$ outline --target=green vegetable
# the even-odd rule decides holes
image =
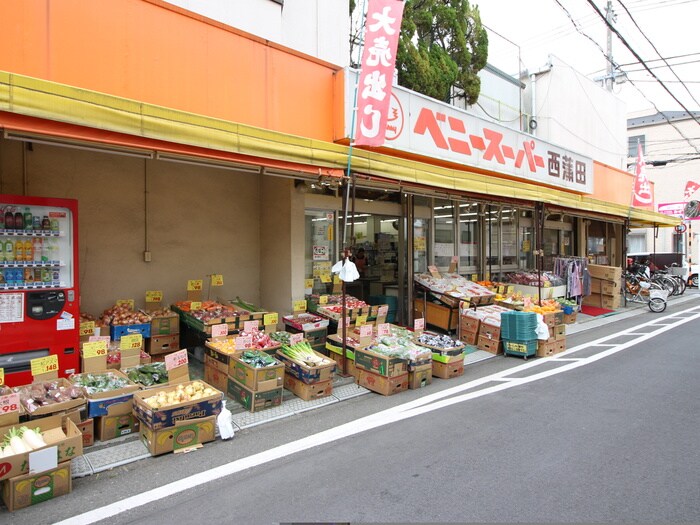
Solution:
[[[279,362],[271,356],[266,353],[261,351],[256,350],[254,351],[246,351],[242,353],[239,359],[245,363],[255,368],[262,368],[279,364]]]
[[[289,345],[290,343],[290,335],[292,335],[288,332],[276,332],[269,334],[270,338],[274,340],[283,344]]]
[[[84,388],[87,393],[91,394],[110,391],[125,387],[129,385],[129,381],[110,372],[107,373],[95,374],[90,373],[71,376],[70,380],[75,384]]]
[[[231,303],[247,311],[252,312],[262,312],[266,310],[264,310],[256,306],[251,303],[244,302],[238,295],[235,301],[231,301]]]
[[[157,362],[132,368],[126,371],[127,375],[131,381],[146,386],[151,386],[157,384],[163,384],[168,382],[168,375],[164,362]]]
[[[312,349],[308,342],[304,341],[291,345],[283,345],[280,351],[293,360],[297,361],[312,367],[319,366],[327,363],[331,360],[318,356]]]

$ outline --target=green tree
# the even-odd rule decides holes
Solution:
[[[455,98],[464,99],[469,106],[477,101],[480,90],[480,79],[477,73],[486,66],[488,54],[488,35],[481,23],[478,7],[470,5],[469,0],[406,0],[400,38],[397,51],[396,66],[400,85],[436,99],[448,102]]]

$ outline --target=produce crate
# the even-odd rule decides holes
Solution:
[[[564,314],[563,316],[563,320],[564,324],[572,324],[576,323],[577,319],[577,312],[574,312],[570,314]]]
[[[284,380],[284,388],[290,391],[296,396],[306,401],[317,399],[330,396],[333,390],[332,380],[323,381],[310,384],[302,381],[288,373],[285,373]]]
[[[284,364],[286,373],[305,383],[310,384],[328,381],[332,379],[335,368],[337,363],[333,360],[328,364],[312,367],[291,359],[281,351],[278,350],[275,357]],[[322,355],[317,353],[318,357],[322,357],[329,359]]]
[[[140,334],[145,339],[150,337],[151,333],[151,323],[142,323],[144,324],[122,325],[110,325],[110,338],[114,341],[120,340],[122,336]]]
[[[228,363],[224,364],[209,355],[205,355],[204,370],[204,381],[219,390],[226,391],[228,387]]]
[[[164,335],[154,335],[150,338],[146,340],[146,352],[152,355],[157,355],[170,353],[179,349],[180,345],[179,332],[178,334]]]
[[[418,355],[415,359],[408,360],[407,369],[410,372],[432,365],[432,352],[426,348],[426,353]]]
[[[262,392],[258,392],[251,390],[234,379],[229,376],[228,387],[228,395],[240,404],[247,410],[251,412],[257,412],[266,409],[281,405],[283,393],[283,386],[275,389]]]
[[[241,360],[239,356],[234,355],[229,362],[229,366],[228,375],[244,386],[253,391],[260,392],[277,389],[283,386],[284,379],[285,365],[278,361],[273,365],[260,368],[256,368]]]
[[[409,375],[407,371],[402,375],[388,377],[373,373],[358,367],[357,383],[363,387],[386,396],[392,395],[403,391],[408,390],[408,379]]]
[[[433,366],[432,361],[430,364],[417,368],[414,370],[409,372],[408,385],[408,389],[419,389],[427,386],[432,383],[432,374]]]
[[[291,315],[283,317],[283,321],[286,327],[286,331],[294,333],[304,332],[306,333],[318,331],[324,329],[327,333],[327,328],[329,324],[329,319],[316,316],[312,316],[306,315],[298,316]]]
[[[545,357],[549,356],[565,351],[566,347],[565,341],[561,340],[557,340],[549,342],[538,341],[536,353],[537,357]]]
[[[327,324],[325,327],[309,330],[303,330],[287,325],[285,330],[290,333],[303,333],[305,338],[309,344],[311,346],[315,349],[319,348],[325,348],[325,345],[328,333]]]
[[[391,357],[364,349],[357,348],[355,351],[355,366],[360,369],[364,370],[387,377],[392,377],[405,375],[408,371],[408,364],[407,360],[395,357]]]
[[[213,441],[215,438],[215,432],[216,416],[193,419],[178,423],[174,426],[157,430],[153,430],[148,428],[143,424],[140,429],[140,436],[143,443],[149,450],[152,456],[159,455],[193,447],[200,444]]]
[[[152,337],[157,336],[163,336],[179,334],[180,316],[173,312],[174,315],[163,317],[152,317],[151,324],[151,329],[150,333]]]
[[[486,337],[490,339],[496,340],[500,340],[501,327],[482,322],[480,326],[479,333],[479,337]]]
[[[552,312],[545,312],[543,315],[543,319],[545,323],[548,327],[552,327],[563,324],[563,318],[564,314],[562,310],[558,311]]]
[[[464,351],[457,354],[445,354],[437,352],[432,352],[432,360],[433,364],[437,362],[445,364],[452,363],[464,363]]]
[[[503,348],[506,355],[512,355],[526,357],[535,356],[538,346],[538,342],[535,338],[534,340],[503,340]]]
[[[459,337],[461,341],[468,345],[476,345],[478,338],[478,331],[460,331]]]
[[[106,441],[134,433],[138,432],[139,426],[139,420],[132,414],[126,414],[117,416],[102,416],[94,419],[95,439],[102,441]]]
[[[550,340],[554,340],[558,341],[566,339],[566,328],[565,324],[560,324],[555,326],[550,326],[549,329]]]
[[[503,354],[503,344],[501,340],[492,339],[488,337],[483,336],[479,336],[476,347],[479,350],[485,351],[497,355]]]
[[[434,361],[432,365],[432,376],[444,379],[449,379],[461,376],[464,374],[464,366],[463,359],[459,361],[447,363],[445,363]]]
[[[68,494],[72,491],[71,461],[66,461],[57,465],[57,467],[43,472],[20,475],[7,480],[2,483],[2,498],[8,510],[12,512]]]

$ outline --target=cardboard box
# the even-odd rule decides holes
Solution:
[[[355,366],[360,369],[387,377],[394,377],[406,375],[408,371],[408,362],[404,359],[384,355],[367,350],[359,348],[355,350]]]
[[[478,331],[466,331],[462,330],[460,333],[459,339],[463,342],[468,345],[476,345],[478,338]]]
[[[72,488],[71,461],[65,461],[53,469],[40,473],[35,473],[17,476],[2,482],[2,498],[9,511],[11,512],[70,493]]]
[[[99,417],[94,419],[95,439],[102,441],[106,441],[134,433],[138,432],[139,426],[139,420],[131,413],[127,414],[114,416],[105,416]]]
[[[586,305],[599,307],[613,310],[619,308],[621,305],[621,294],[611,296],[599,294],[592,294],[583,298],[583,304]]]
[[[354,360],[347,358],[346,359],[345,363],[346,369],[346,373],[350,376],[357,378],[359,374],[359,370],[356,366]]]
[[[555,341],[565,340],[566,336],[566,327],[564,323],[559,325],[553,326],[548,327],[549,330],[550,340]]]
[[[572,324],[576,323],[577,319],[577,312],[573,312],[572,314],[564,314],[563,319],[564,324]]]
[[[620,281],[622,273],[622,268],[618,267],[604,266],[602,265],[588,264],[588,270],[591,277],[596,278],[603,279],[611,281]]]
[[[455,330],[458,326],[459,322],[459,315],[456,307],[450,307],[428,301],[426,305],[422,299],[414,299],[414,307],[415,317],[420,318],[424,318],[426,323],[440,328],[447,331]]]
[[[319,357],[330,360],[330,363],[319,366],[312,367],[293,360],[287,356],[282,352],[278,350],[275,357],[284,364],[286,373],[293,376],[303,382],[309,384],[329,381],[333,378],[333,374],[335,370],[336,365],[335,361],[317,352],[313,352]]]
[[[432,363],[429,365],[425,365],[416,369],[413,371],[409,372],[408,383],[408,389],[418,389],[426,386],[432,384],[432,371],[433,367]]]
[[[68,412],[74,410],[86,407],[87,401],[81,388],[81,397],[58,403],[35,407],[34,411],[30,411],[30,407],[25,396],[20,395],[20,401],[25,411],[31,418],[42,417],[49,415]],[[50,383],[55,384],[59,387],[68,389],[74,387],[73,383],[64,378],[58,378],[45,381],[38,381],[30,385],[24,385],[19,389],[30,389],[33,387],[38,387],[46,383]]]
[[[86,420],[76,424],[78,430],[82,433],[83,441],[83,447],[88,447],[93,445],[95,440],[94,423],[94,418],[90,418]]]
[[[460,332],[471,332],[478,333],[480,326],[480,319],[473,317],[465,315],[460,315]]]
[[[405,372],[403,375],[388,377],[370,372],[366,370],[358,368],[357,383],[361,386],[378,393],[387,396],[395,394],[404,391],[408,389],[408,372]]]
[[[58,462],[67,461],[83,454],[82,435],[73,421],[68,416],[51,416],[32,421],[32,428],[39,428],[48,447],[56,446]],[[28,473],[31,452],[1,458],[0,464],[0,480],[12,478]],[[6,435],[12,428],[21,426],[27,424],[25,423],[0,428],[0,435]]]
[[[433,362],[432,371],[432,376],[444,379],[448,379],[458,377],[464,374],[464,365],[463,360],[459,362],[447,363]]]
[[[492,325],[482,322],[479,329],[479,337],[486,337],[493,340],[500,340],[500,334],[501,330],[500,326],[496,326]]]
[[[150,335],[151,338],[158,336],[179,334],[179,327],[180,317],[173,311],[173,316],[161,317],[152,317]]]
[[[596,278],[591,278],[591,293],[598,293],[604,295],[615,295],[620,294],[620,287],[618,281],[611,281],[603,280]]]
[[[211,417],[196,419],[180,422],[174,426],[157,430],[152,430],[141,424],[139,432],[142,441],[153,456],[190,448],[204,443],[214,441],[215,435],[216,415]]]
[[[436,352],[433,352],[432,357],[433,363],[438,362],[445,364],[450,363],[464,363],[464,353],[452,354],[448,354]]]
[[[141,391],[134,394],[134,413],[141,422],[151,430],[158,430],[170,427],[181,421],[203,418],[217,415],[221,412],[223,395],[221,391],[214,389],[215,393],[210,396],[193,401],[186,401],[158,409],[151,408],[144,400],[160,391],[167,392],[178,390],[179,385],[173,385],[154,390]],[[180,383],[184,387],[191,385],[194,381]],[[211,387],[206,382],[200,381],[205,387]]]
[[[562,340],[557,341],[549,342],[542,341],[538,341],[538,344],[536,354],[539,357],[545,357],[553,355],[562,352],[566,350],[566,343]]]
[[[552,327],[558,325],[563,324],[563,316],[564,314],[562,310],[558,311],[552,312],[545,312],[543,315],[543,320],[547,326]]]
[[[295,329],[297,333],[301,331],[306,332],[310,332],[329,327],[329,319],[323,318],[316,316],[316,320],[312,322],[307,321],[308,316],[314,314],[306,314],[300,317],[294,315],[290,315],[283,317],[283,321],[286,326]]]
[[[261,368],[256,368],[244,362],[236,356],[233,356],[229,363],[228,375],[251,390],[261,392],[277,389],[283,387],[285,367],[283,363],[276,361],[277,364]]]
[[[481,350],[497,355],[503,354],[503,346],[501,340],[494,340],[487,337],[479,336],[477,344],[477,349]]]
[[[142,324],[124,325],[110,325],[110,338],[114,341],[120,340],[122,336],[129,335],[140,334],[145,339],[150,337],[151,333],[151,323],[143,323]]]
[[[560,297],[564,297],[566,294],[566,285],[558,286],[542,286],[544,287],[514,284],[513,287],[515,292],[519,292],[522,296],[534,298],[540,296],[540,299],[550,299]]]
[[[228,367],[208,355],[205,355],[204,372],[204,381],[219,390],[226,391],[228,383]]]
[[[146,340],[146,352],[151,355],[157,355],[170,353],[179,349],[180,347],[179,334],[173,334],[171,335],[161,335],[153,336]]]
[[[302,381],[289,373],[285,373],[284,380],[284,388],[292,392],[296,396],[306,401],[331,396],[333,389],[332,384],[332,380],[317,382],[309,384]]]
[[[240,404],[247,410],[251,412],[257,412],[269,408],[275,407],[280,405],[282,401],[283,387],[262,392],[251,390],[237,381],[233,378],[229,377],[227,394]]]
[[[420,369],[426,366],[432,366],[432,352],[426,348],[426,352],[423,354],[419,354],[415,356],[415,358],[408,361],[407,371],[410,372]]]
[[[100,373],[115,375],[128,381],[127,385],[121,388],[105,392],[94,393],[90,394],[86,393],[87,401],[87,417],[96,417],[110,415],[121,415],[131,412],[131,400],[133,392],[140,390],[140,386],[130,381],[125,374],[118,370],[108,370]],[[77,374],[69,378],[74,383],[73,379],[85,374]]]

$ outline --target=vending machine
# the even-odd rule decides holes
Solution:
[[[8,387],[32,383],[31,364],[32,359],[54,355],[58,357],[59,375],[64,377],[79,371],[79,307],[77,201],[72,199],[29,197],[0,194],[0,367],[4,373],[4,382]]]

